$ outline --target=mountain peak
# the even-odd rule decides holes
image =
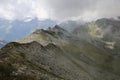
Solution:
[[[32,33],[35,34],[41,34],[39,33],[46,31],[43,29],[37,29]]]
[[[59,33],[63,33],[68,32],[62,28],[58,25],[54,26],[53,28],[49,27],[47,27],[49,28],[45,30],[43,29],[37,29],[32,33],[35,34],[39,34],[43,32],[44,33],[52,34]]]
[[[53,28],[53,30],[59,30],[66,31],[58,25],[55,25]]]
[[[55,25],[54,28],[61,28],[59,25]]]

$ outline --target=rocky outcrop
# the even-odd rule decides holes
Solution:
[[[112,40],[108,38],[107,34],[108,36],[109,30],[111,33],[111,29],[108,29],[100,26],[104,25],[101,21],[101,20],[96,22],[87,24],[86,25],[76,29],[73,33],[70,33],[63,29],[58,26],[58,25],[53,28],[50,28],[46,30],[41,29],[37,30],[18,42],[13,42],[9,43],[2,48],[0,50],[0,79],[3,80],[120,80],[120,63],[119,65],[120,58],[119,54],[115,55],[109,48],[108,51],[105,45],[108,44],[107,46],[113,48],[110,46],[116,46],[116,44],[114,43],[108,42],[108,39],[110,41]],[[105,26],[108,22],[110,24],[112,23],[108,21],[104,23]],[[112,38],[118,43],[117,39]],[[102,35],[101,31],[105,33]],[[105,35],[107,36],[106,38],[105,39]],[[114,49],[116,52],[117,47],[116,49]],[[107,42],[106,44],[105,41],[107,41]]]
[[[34,41],[34,42],[28,43],[26,44],[22,44],[14,42],[8,44],[3,48],[1,49],[0,56],[2,62],[5,62],[5,65],[10,64],[11,66],[12,71],[9,74],[8,79],[16,79],[18,80],[18,77],[22,76],[21,77],[22,80],[42,80],[40,79],[45,80],[64,80],[78,80],[81,76],[81,79],[83,78],[88,79],[92,79],[87,73],[83,71],[80,72],[76,70],[80,69],[78,68],[68,59],[63,55],[64,53],[59,47],[53,44],[52,43],[47,45],[48,46],[43,46],[38,43]],[[29,76],[33,77],[31,78],[27,77]],[[4,77],[0,77],[2,78],[0,79],[4,79]],[[83,73],[80,75],[81,72]],[[83,76],[88,75],[85,77]],[[0,75],[2,76],[2,74]]]
[[[0,70],[2,70],[0,74],[0,78],[4,80],[5,79],[12,80],[16,79],[17,80],[60,80],[114,80],[112,79],[118,80],[120,79],[119,75],[119,71],[114,71],[113,69],[119,70],[118,69],[120,68],[116,67],[116,68],[111,66],[114,59],[107,53],[86,42],[83,40],[77,40],[77,41],[73,39],[70,42],[70,44],[67,44],[62,46],[51,43],[45,46],[44,46],[39,43],[35,41],[28,43],[20,44],[22,43],[12,42],[8,44],[0,50]],[[6,70],[9,69],[10,71],[6,73]],[[71,43],[75,42],[74,43],[74,44]]]

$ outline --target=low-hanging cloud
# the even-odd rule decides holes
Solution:
[[[120,12],[120,4],[119,6],[120,0],[0,0],[0,18],[5,18],[10,20],[19,19],[23,19],[27,17],[34,18],[34,17],[38,17],[40,19],[47,19],[47,18],[59,20],[74,19],[93,20],[98,18],[107,17],[112,17],[119,16]]]

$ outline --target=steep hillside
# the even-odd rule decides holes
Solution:
[[[111,29],[106,28],[99,25],[98,25],[97,21],[95,22],[89,23],[82,25],[79,29],[79,27],[74,30],[73,33],[70,33],[60,27],[60,26],[56,25],[56,26],[52,28],[48,28],[47,30],[39,29],[38,29],[23,39],[18,42],[12,42],[8,44],[0,50],[0,79],[4,80],[120,80],[120,58],[119,54],[114,55],[116,54],[113,53],[115,49],[110,48],[106,47],[106,44],[111,44],[111,42],[107,41],[112,39],[108,39],[109,36],[107,36],[111,31]],[[106,41],[108,43],[103,43]],[[116,39],[112,38],[114,39],[113,40],[118,40]],[[113,42],[112,45],[114,44]]]
[[[94,22],[92,22],[85,24],[82,26],[77,28],[73,31],[75,35],[76,34],[80,39],[82,37],[87,40],[91,43],[104,50],[108,51],[110,54],[119,55],[120,41],[119,43],[120,38],[118,37],[120,37],[119,32],[120,34],[120,20],[110,19],[102,18],[104,19],[100,19]]]
[[[6,78],[10,80],[11,78],[11,80],[15,79],[19,80],[19,78],[20,76],[20,80],[22,79],[23,80],[47,80],[45,79],[50,80],[79,80],[79,78],[84,79],[93,79],[87,74],[89,73],[83,72],[85,71],[75,65],[74,64],[74,63],[69,60],[69,59],[64,56],[65,53],[58,47],[53,44],[48,44],[47,46],[43,46],[36,42],[33,42],[25,44],[21,44],[13,42],[8,44],[2,49],[0,58],[2,63],[9,68],[8,63],[10,66],[10,70],[12,70],[8,73],[2,71],[1,78],[0,76],[1,79],[6,79]],[[2,76],[3,74],[7,74],[4,76]],[[1,67],[3,67],[2,65],[1,63]],[[32,77],[27,77],[30,76]]]
[[[36,41],[29,43],[19,44],[21,43],[12,42],[3,47],[0,52],[0,70],[2,70],[0,76],[1,80],[2,79],[14,80],[12,79],[20,80],[63,80],[114,80],[119,80],[120,78],[119,74],[120,72],[119,66],[115,66],[118,64],[116,62],[120,60],[118,59],[119,60],[114,59],[114,57],[90,44],[87,42],[86,41],[73,39],[73,40],[70,41],[70,43],[59,47],[59,45],[57,46],[52,43],[49,44],[45,46],[43,46],[37,42]],[[6,72],[7,69],[11,71]]]

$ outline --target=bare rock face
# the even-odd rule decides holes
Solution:
[[[42,45],[35,41],[34,42],[21,44],[22,43],[11,42],[1,49],[0,54],[0,69],[2,73],[0,73],[0,78],[4,80],[5,79],[12,80],[16,79],[17,80],[59,80],[103,80],[118,80],[120,79],[119,74],[116,70],[114,73],[113,69],[118,69],[111,66],[113,61],[111,60],[113,60],[111,56],[105,52],[86,42],[81,40],[82,41],[76,41],[76,43],[72,44],[71,43],[75,41],[71,41],[70,44],[65,45],[60,47],[52,43],[49,44],[45,46],[42,46]],[[6,72],[6,70],[11,70],[8,72]]]
[[[64,56],[65,53],[57,46],[53,44],[52,43],[47,45],[48,46],[43,46],[36,42],[26,43],[28,44],[22,44],[14,42],[7,44],[3,49],[2,47],[1,56],[1,60],[4,64],[5,66],[9,66],[7,65],[8,63],[11,67],[11,71],[12,70],[9,74],[8,79],[14,78],[12,79],[17,79],[21,76],[23,80],[27,80],[25,79],[31,80],[35,79],[36,80],[55,80],[74,80],[72,79],[78,80],[80,77],[84,79],[92,79],[87,73],[81,70],[80,72],[76,70],[80,69],[74,65],[71,61]],[[31,78],[27,77],[29,76],[33,77]],[[4,77],[3,77],[0,78],[4,79]],[[1,62],[1,66],[2,68],[2,64]],[[5,67],[3,68],[8,68],[6,67]],[[84,76],[87,75],[86,77]],[[0,75],[2,76],[2,74]]]
[[[50,28],[47,30],[37,30],[18,42],[13,42],[9,43],[2,48],[0,50],[0,80],[120,80],[120,65],[119,60],[120,62],[120,57],[118,54],[117,56],[110,53],[106,50],[102,49],[101,46],[99,48],[100,39],[102,40],[101,36],[97,36],[100,34],[93,34],[94,30],[88,34],[86,34],[86,36],[91,39],[87,40],[86,38],[80,38],[77,31],[77,36],[73,34],[69,33],[65,30],[59,27],[60,26],[55,26],[54,28]],[[84,29],[84,32],[81,33],[86,33],[88,28],[85,27],[85,30],[83,27],[79,29]],[[96,45],[95,46],[94,41],[96,40],[98,41]],[[88,41],[90,40],[95,40],[92,42]],[[90,26],[91,28],[91,25],[87,26],[89,27]],[[90,35],[92,35],[92,39],[91,37]],[[99,30],[98,27],[97,30]],[[95,27],[96,29],[96,24]]]

